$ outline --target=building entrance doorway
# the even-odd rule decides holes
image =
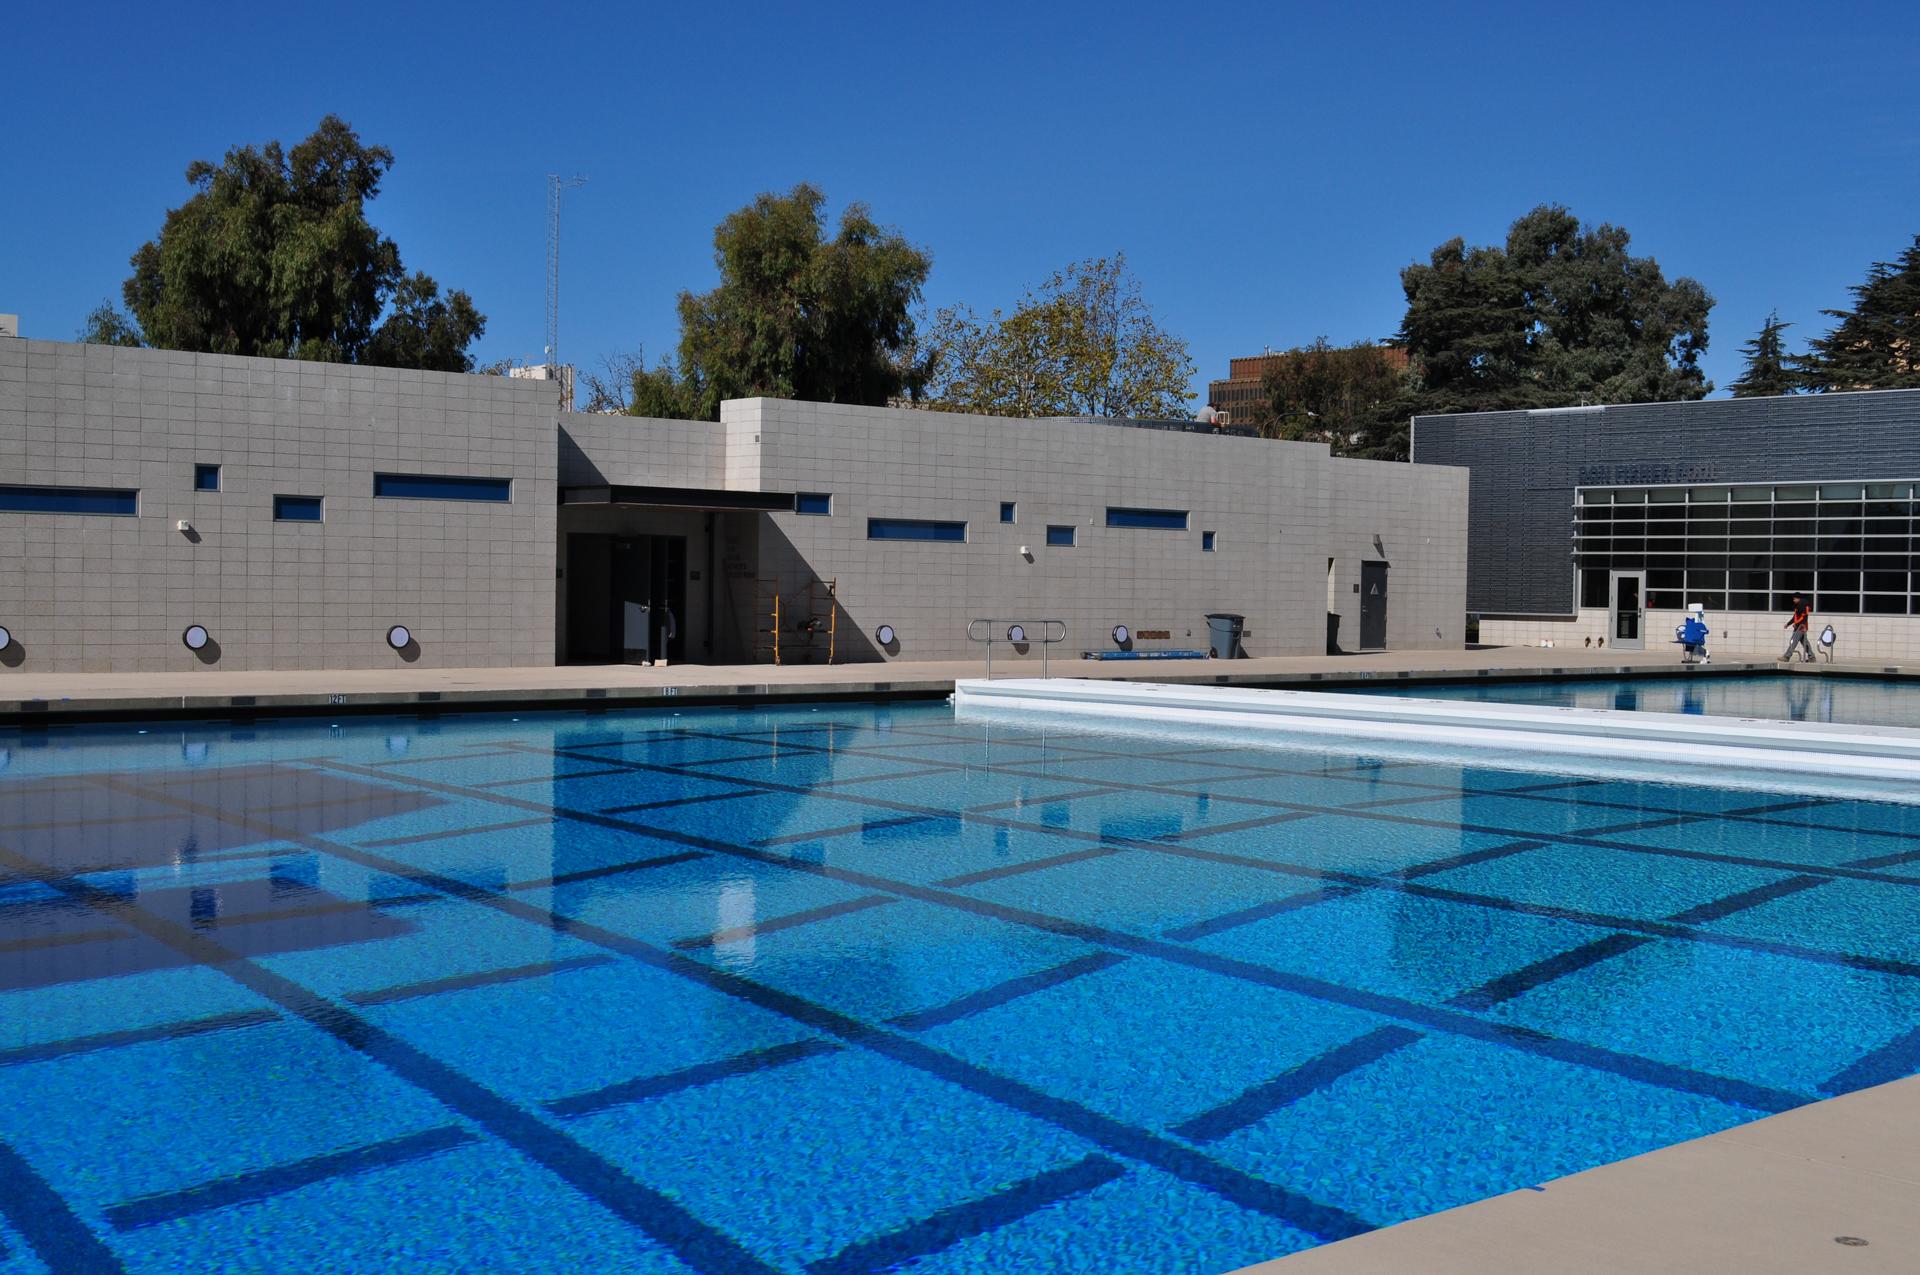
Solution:
[[[1361,593],[1359,645],[1362,650],[1379,650],[1387,647],[1387,613],[1389,564],[1382,562],[1361,562],[1360,567],[1360,589]]]
[[[567,536],[567,660],[578,663],[615,663],[630,658],[683,660],[687,606],[686,538],[682,536],[585,534],[575,533]]]
[[[1644,619],[1644,578],[1641,572],[1614,572],[1612,576],[1612,589],[1610,601],[1610,625],[1611,643],[1617,650],[1645,650]]]

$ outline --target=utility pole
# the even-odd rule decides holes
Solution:
[[[556,174],[548,174],[547,274],[547,304],[545,361],[552,379],[563,379],[558,352],[559,274],[559,251],[562,191],[586,183],[585,176],[562,177]],[[565,378],[562,387],[563,410],[572,410],[572,387],[570,378]]]

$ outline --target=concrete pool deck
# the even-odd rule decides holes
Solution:
[[[1689,1275],[1880,1275],[1920,1268],[1920,1075],[1819,1102],[1678,1145],[1247,1268],[1235,1275],[1483,1275],[1487,1272],[1525,1272],[1529,1275],[1619,1275],[1623,1272],[1685,1272]]]
[[[41,673],[26,668],[0,669],[0,721],[123,716],[226,716],[232,713],[441,710],[498,707],[558,709],[584,703],[640,707],[662,700],[811,699],[842,697],[946,696],[960,679],[983,676],[982,660],[811,665],[550,666],[546,667],[228,671],[215,668],[131,673]],[[1670,649],[1630,652],[1485,646],[1464,650],[1387,652],[1358,655],[1277,657],[1230,661],[1052,661],[1053,676],[1236,686],[1318,684],[1397,679],[1588,677],[1661,674],[1709,676],[1787,668],[1770,663],[1733,661],[1684,670]],[[1041,670],[1037,655],[1019,659],[999,656],[994,663],[997,676],[1034,676]],[[1880,666],[1837,664],[1800,667],[1875,675],[1902,672]]]

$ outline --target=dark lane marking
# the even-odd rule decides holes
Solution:
[[[890,1024],[906,1031],[921,1032],[966,1018],[1119,964],[1129,958],[1113,952],[1100,951],[1030,974],[1014,978],[934,1007],[900,1015],[889,1020]]]
[[[577,771],[563,774],[542,774],[493,780],[471,786],[483,789],[503,788],[541,782],[562,782],[573,779],[605,777],[630,773],[621,767],[609,767],[601,769]]]
[[[875,894],[810,909],[804,911],[723,929],[708,934],[672,940],[671,947],[681,951],[692,951],[752,939],[758,936],[808,925],[876,907],[901,902],[896,896]]]
[[[1170,842],[1199,838],[1284,824],[1319,817],[1309,812],[1289,811],[1283,813],[1260,816],[1223,824],[1205,825],[1156,836],[1152,840]]]
[[[1172,1132],[1195,1143],[1214,1142],[1260,1121],[1276,1111],[1422,1038],[1422,1034],[1402,1027],[1390,1026],[1377,1029],[1297,1066],[1277,1078],[1254,1087],[1226,1103],[1173,1127]]]
[[[1819,1086],[1821,1092],[1831,1095],[1837,1095],[1903,1078],[1920,1072],[1920,1028],[1915,1028],[1885,1043],[1866,1054]]]
[[[947,1250],[965,1239],[1007,1226],[1044,1208],[1087,1193],[1127,1175],[1127,1168],[1103,1156],[1090,1156],[1072,1164],[1037,1175],[991,1195],[945,1208],[904,1227],[858,1242],[832,1256],[808,1264],[807,1275],[867,1275],[900,1270],[919,1259]]]
[[[1798,875],[1752,888],[1720,899],[1707,902],[1671,915],[1667,919],[1675,923],[1693,925],[1718,920],[1745,910],[1830,882],[1830,878],[1807,875]]]
[[[1478,987],[1459,993],[1446,1002],[1449,1006],[1474,1010],[1485,1010],[1561,978],[1656,941],[1649,936],[1614,933],[1548,957],[1498,977]]]
[[[354,1005],[365,1007],[550,976],[568,971],[605,965],[615,961],[610,954],[592,953],[572,958],[428,980],[345,994],[342,998]]]
[[[969,814],[988,814],[1002,810],[1014,810],[1100,796],[1122,791],[1121,789],[1105,786],[1069,790],[1043,795],[1025,795],[1003,800],[966,807],[962,813]]]
[[[747,788],[739,790],[677,798],[664,799],[602,808],[600,813],[617,814],[733,800],[745,797],[766,795],[763,791]]]
[[[500,888],[512,891],[540,889],[566,885],[684,863],[708,857],[703,851],[688,850],[619,863],[572,871],[551,876],[508,883]]]
[[[32,951],[51,948],[121,940],[134,937],[130,931],[109,929],[96,929],[14,939],[0,940],[0,953]]]
[[[151,1026],[71,1037],[0,1051],[0,1067],[164,1040],[178,1039],[259,1025],[280,1020],[280,1014],[270,1009],[260,1008],[236,1011]]]
[[[810,1039],[757,1050],[714,1061],[698,1064],[667,1073],[615,1083],[602,1088],[544,1102],[540,1105],[559,1118],[575,1119],[606,1110],[843,1050],[843,1046],[832,1041]]]
[[[859,834],[935,821],[939,816],[923,815],[907,815],[898,817],[874,820],[804,832],[794,833],[756,840],[754,844],[765,847],[825,840],[846,835]]]
[[[1535,840],[1522,840],[1462,853],[1396,870],[1385,875],[1399,880],[1408,881],[1458,868],[1499,859],[1545,847],[1548,842]]]
[[[441,831],[435,831],[374,839],[356,843],[371,848],[386,848],[404,845],[446,840],[511,830],[551,822],[547,818],[534,817]]]
[[[444,1126],[403,1137],[222,1178],[174,1192],[141,1197],[106,1208],[103,1216],[119,1232],[131,1231],[214,1210],[265,1199],[320,1182],[424,1159],[479,1142],[479,1136],[458,1126]]]
[[[0,1213],[55,1275],[108,1275],[125,1269],[118,1256],[72,1211],[65,1200],[7,1143],[0,1140]]]
[[[1362,886],[1334,885],[1254,905],[1163,932],[1163,938],[1179,942],[1189,942],[1300,909],[1347,897],[1361,892]]]
[[[1132,847],[1107,845],[1100,845],[1089,848],[968,873],[943,879],[934,883],[943,888],[965,887],[1069,864],[1127,852]]]

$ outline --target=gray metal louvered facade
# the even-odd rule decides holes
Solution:
[[[1416,462],[1469,468],[1468,608],[1490,616],[1564,616],[1574,614],[1576,598],[1572,530],[1576,489],[1584,487],[1714,483],[1783,483],[1910,479],[1920,476],[1920,391],[1871,392],[1415,417],[1411,458]]]

